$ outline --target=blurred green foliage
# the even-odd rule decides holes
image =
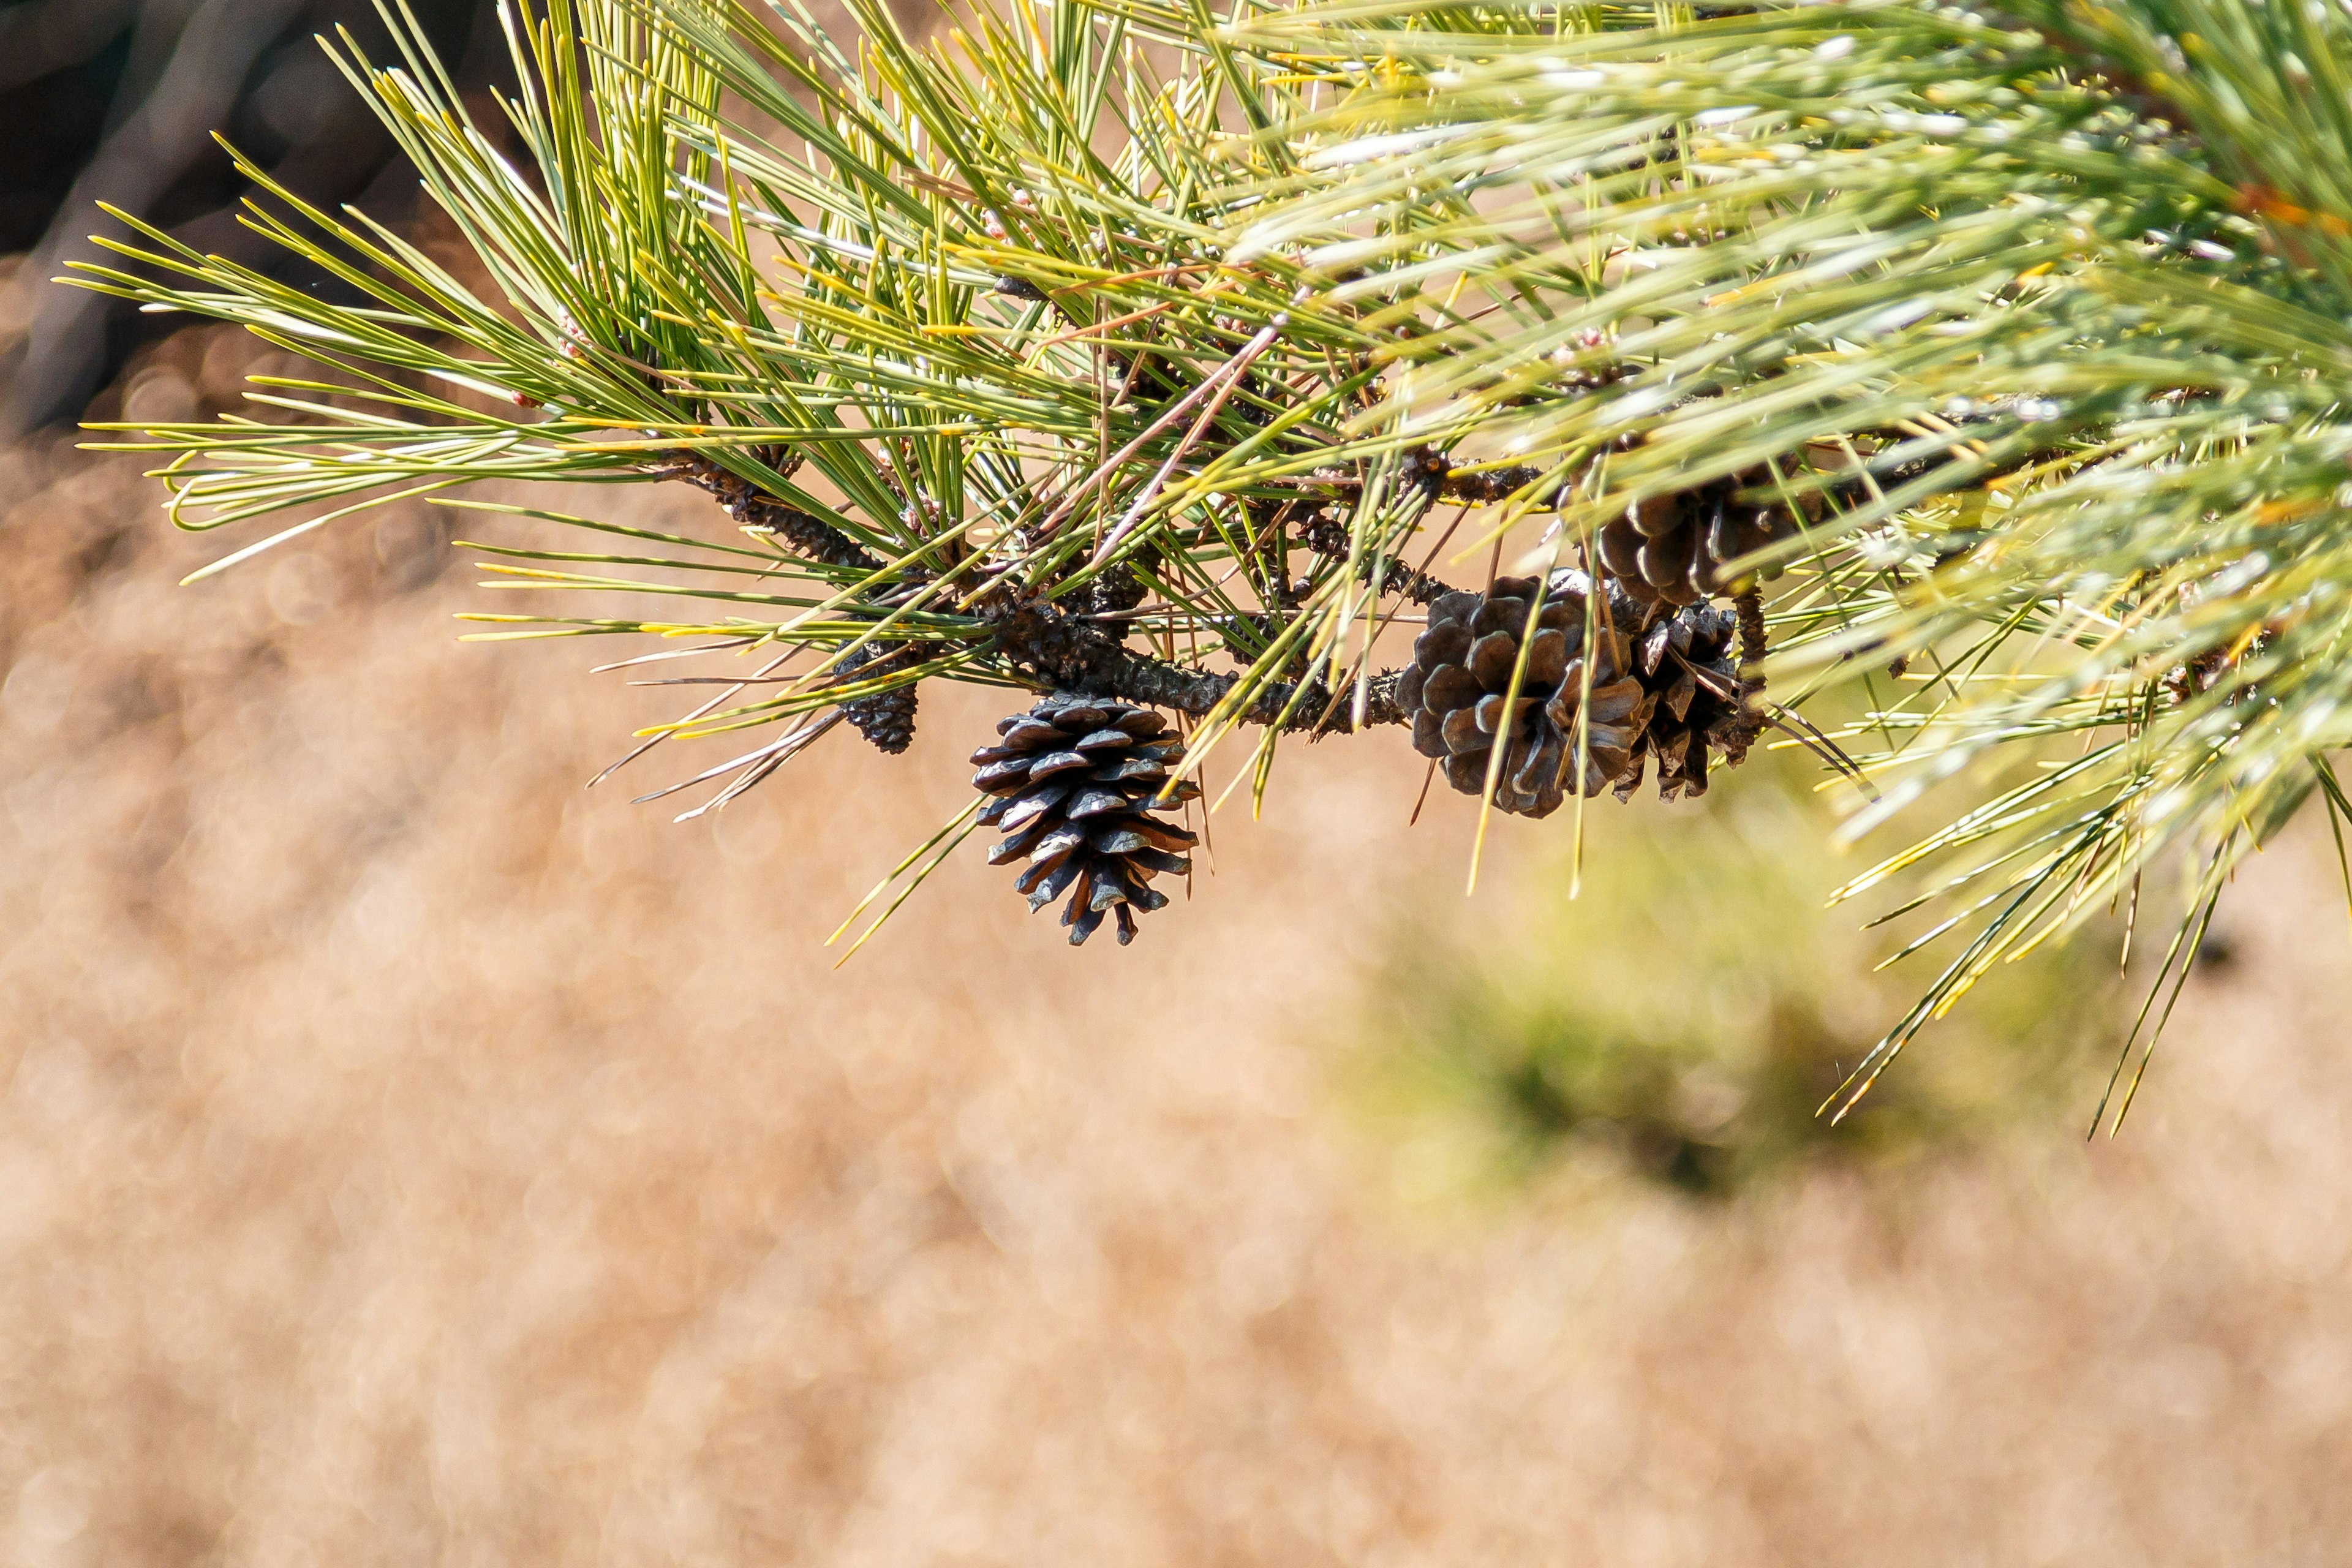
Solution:
[[[2059,952],[2002,966],[1900,1058],[1852,1113],[1834,1124],[1817,1110],[1912,997],[1916,985],[1904,970],[1873,973],[1887,946],[1855,930],[1854,910],[1825,904],[1849,868],[1822,848],[1830,814],[1790,768],[1766,765],[1734,774],[1702,802],[1599,810],[1589,819],[1580,892],[1572,899],[1567,836],[1534,876],[1519,879],[1507,907],[1475,923],[1439,905],[1390,935],[1391,952],[1359,1032],[1352,1077],[1359,1100],[1398,1135],[1401,1184],[1420,1195],[1517,1184],[1564,1167],[1601,1180],[1630,1175],[1704,1197],[1727,1196],[1822,1159],[1888,1161],[1957,1144],[2022,1118],[2053,1121],[2086,1109],[2122,1032],[2115,928],[2092,925]]]

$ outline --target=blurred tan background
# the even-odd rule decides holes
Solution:
[[[1905,1062],[1863,1115],[1832,1132],[1783,1115],[1773,1052],[1847,1062],[1921,972],[1874,983],[1850,914],[1810,912],[1852,859],[1811,865],[1769,779],[1697,810],[1597,811],[1591,894],[1565,909],[1561,825],[1498,821],[1476,899],[1460,897],[1473,812],[1444,792],[1409,828],[1421,765],[1400,745],[1296,747],[1262,821],[1220,813],[1211,873],[1127,948],[1067,949],[968,847],[846,968],[820,943],[871,882],[961,801],[967,752],[1002,703],[927,693],[916,749],[894,763],[840,734],[725,814],[684,826],[628,798],[718,758],[681,752],[582,790],[676,696],[585,673],[605,644],[460,645],[450,614],[485,605],[443,512],[386,512],[186,590],[173,583],[229,545],[170,531],[135,458],[85,456],[52,427],[0,452],[0,1562],[12,1565],[492,1563],[2328,1563],[2352,1557],[2352,1081],[2341,1056],[2352,945],[2325,828],[2307,822],[2243,876],[2121,1139],[2083,1142],[2122,1005],[2063,960]],[[204,332],[118,346],[97,408],[164,419],[231,405],[252,352]],[[709,503],[647,486],[554,503],[698,531],[719,521]],[[1584,1110],[1582,1030],[1629,1042]]]

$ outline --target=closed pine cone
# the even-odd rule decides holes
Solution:
[[[1118,562],[1111,564],[1088,587],[1087,607],[1093,614],[1115,614],[1135,609],[1149,595],[1150,586],[1133,562]]]
[[[887,754],[901,754],[908,749],[914,734],[919,696],[916,683],[909,684],[840,704],[844,715],[866,741]],[[871,644],[850,654],[836,668],[844,681],[856,679],[861,672],[872,675],[901,658],[903,654],[878,652]]]
[[[991,865],[1027,859],[1014,885],[1027,897],[1033,912],[1067,893],[1062,922],[1080,945],[1115,911],[1119,942],[1126,945],[1135,934],[1134,912],[1158,910],[1169,899],[1148,885],[1160,872],[1188,874],[1194,833],[1151,815],[1199,796],[1198,785],[1180,780],[1162,804],[1154,800],[1167,787],[1183,748],[1159,713],[1114,700],[1058,692],[998,724],[999,743],[973,752],[975,789],[993,797],[978,819],[1009,834],[988,856]]]
[[[1737,592],[1753,578],[1777,576],[1780,569],[1772,565],[1732,578],[1722,571],[1726,563],[1792,534],[1799,523],[1786,506],[1739,500],[1738,491],[1769,485],[1770,470],[1759,467],[1688,489],[1644,498],[1601,527],[1597,542],[1602,566],[1637,599],[1681,606],[1697,603],[1712,594]]]
[[[1550,590],[1530,625],[1539,578],[1498,578],[1485,595],[1459,591],[1438,598],[1397,689],[1398,701],[1412,718],[1415,750],[1442,763],[1450,786],[1467,795],[1483,792],[1496,744],[1507,746],[1492,799],[1504,811],[1541,818],[1564,802],[1575,759],[1580,706],[1589,719],[1580,793],[1593,796],[1626,773],[1657,699],[1630,674],[1621,618],[1635,612],[1622,597],[1598,626],[1588,628],[1587,582],[1581,573],[1555,574]],[[1528,645],[1515,701],[1508,697],[1524,637]],[[1588,647],[1593,662],[1586,692]]]
[[[1656,760],[1660,797],[1665,800],[1704,795],[1707,786],[1710,731],[1736,716],[1739,708],[1739,679],[1735,651],[1736,622],[1731,614],[1705,603],[1658,616],[1633,639],[1634,676],[1656,700],[1633,752],[1631,768],[1615,786],[1621,800],[1639,787],[1648,759]]]

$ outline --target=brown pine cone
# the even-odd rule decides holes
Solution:
[[[841,703],[842,713],[867,742],[887,754],[895,755],[907,752],[914,736],[919,697],[918,684],[911,683],[876,694]],[[836,669],[843,681],[853,680],[877,664],[886,665],[904,655],[879,652],[871,644],[845,658]]]
[[[1143,603],[1151,589],[1135,563],[1123,561],[1112,563],[1087,587],[1085,606],[1088,612],[1096,615],[1117,614],[1134,609]]]
[[[1563,803],[1575,757],[1580,707],[1589,718],[1580,792],[1592,796],[1625,774],[1656,700],[1629,672],[1624,635],[1617,628],[1638,612],[1619,595],[1598,626],[1588,628],[1587,581],[1580,573],[1560,572],[1529,626],[1539,578],[1497,578],[1487,594],[1453,593],[1437,599],[1397,689],[1397,700],[1412,720],[1414,749],[1443,763],[1450,786],[1472,795],[1483,792],[1495,745],[1507,747],[1492,800],[1503,810],[1540,818]],[[1515,702],[1507,699],[1525,638],[1528,649]],[[1586,690],[1588,648],[1592,658],[1590,691]]]
[[[1158,910],[1169,899],[1147,884],[1160,872],[1189,874],[1193,832],[1151,815],[1199,796],[1198,785],[1180,780],[1163,803],[1155,800],[1171,780],[1184,747],[1158,713],[1116,700],[1058,692],[998,724],[1000,743],[973,752],[975,789],[993,797],[978,819],[1010,835],[990,851],[990,864],[1028,860],[1015,883],[1034,911],[1067,893],[1062,923],[1070,929],[1072,944],[1082,944],[1114,910],[1121,945],[1135,935],[1134,911]]]
[[[1713,605],[1700,604],[1656,617],[1634,640],[1634,676],[1656,700],[1633,752],[1631,768],[1615,787],[1620,799],[1628,798],[1640,784],[1648,759],[1656,759],[1661,799],[1701,795],[1707,788],[1710,731],[1736,716],[1740,707],[1735,617]]]
[[[1799,523],[1786,506],[1739,500],[1738,492],[1769,484],[1770,472],[1760,466],[1685,489],[1652,496],[1632,505],[1601,529],[1597,542],[1601,564],[1635,599],[1680,606],[1697,603],[1710,595],[1735,593],[1753,580],[1779,575],[1777,564],[1732,578],[1722,570],[1727,563],[1792,534]]]

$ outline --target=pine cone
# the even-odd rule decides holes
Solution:
[[[1134,910],[1158,910],[1169,899],[1147,884],[1160,872],[1188,873],[1194,833],[1150,815],[1199,795],[1198,785],[1180,781],[1164,805],[1155,804],[1184,748],[1158,713],[1126,703],[1058,692],[998,724],[1000,743],[973,752],[975,788],[994,798],[978,818],[1010,834],[989,853],[990,864],[1028,859],[1015,884],[1034,911],[1067,892],[1063,921],[1074,945],[1082,944],[1114,910],[1122,946],[1135,936]]]
[[[910,684],[841,704],[842,712],[863,737],[886,754],[897,755],[908,750],[914,734],[919,695],[916,685]],[[845,658],[835,669],[845,680],[896,656],[879,652],[870,644]]]
[[[1117,562],[1106,568],[1087,588],[1087,609],[1097,615],[1123,613],[1141,605],[1150,591],[1143,574],[1133,562]]]
[[[1592,796],[1627,773],[1657,700],[1630,672],[1622,626],[1633,624],[1638,607],[1616,595],[1600,626],[1587,632],[1587,581],[1581,573],[1557,573],[1529,637],[1518,699],[1505,710],[1539,579],[1496,579],[1487,595],[1456,592],[1437,599],[1397,689],[1397,700],[1412,718],[1415,750],[1444,763],[1449,785],[1465,794],[1481,794],[1497,740],[1508,746],[1492,800],[1502,810],[1541,818],[1563,803],[1576,751],[1580,705],[1590,704],[1581,792]],[[1588,638],[1594,657],[1589,696],[1585,689]]]
[[[1655,618],[1634,640],[1634,676],[1656,700],[1633,752],[1631,768],[1615,787],[1620,799],[1629,798],[1641,783],[1648,758],[1656,758],[1661,799],[1701,795],[1707,788],[1710,731],[1738,714],[1739,679],[1735,647],[1737,627],[1734,616],[1713,605],[1700,604]]]
[[[2173,707],[2184,706],[2226,682],[2234,682],[2242,666],[2267,654],[2280,629],[2275,623],[2266,626],[2242,645],[2208,647],[2171,668],[2162,679],[2162,685]],[[2233,707],[2249,700],[2276,700],[2267,698],[2260,684],[2233,684],[2221,700],[2225,705]]]
[[[1652,496],[1632,505],[1601,529],[1597,543],[1602,566],[1638,600],[1681,605],[1696,604],[1711,594],[1736,592],[1753,577],[1777,576],[1776,565],[1733,579],[1721,570],[1727,563],[1793,533],[1799,523],[1786,506],[1740,501],[1737,492],[1770,483],[1769,470],[1759,467],[1682,490]]]

